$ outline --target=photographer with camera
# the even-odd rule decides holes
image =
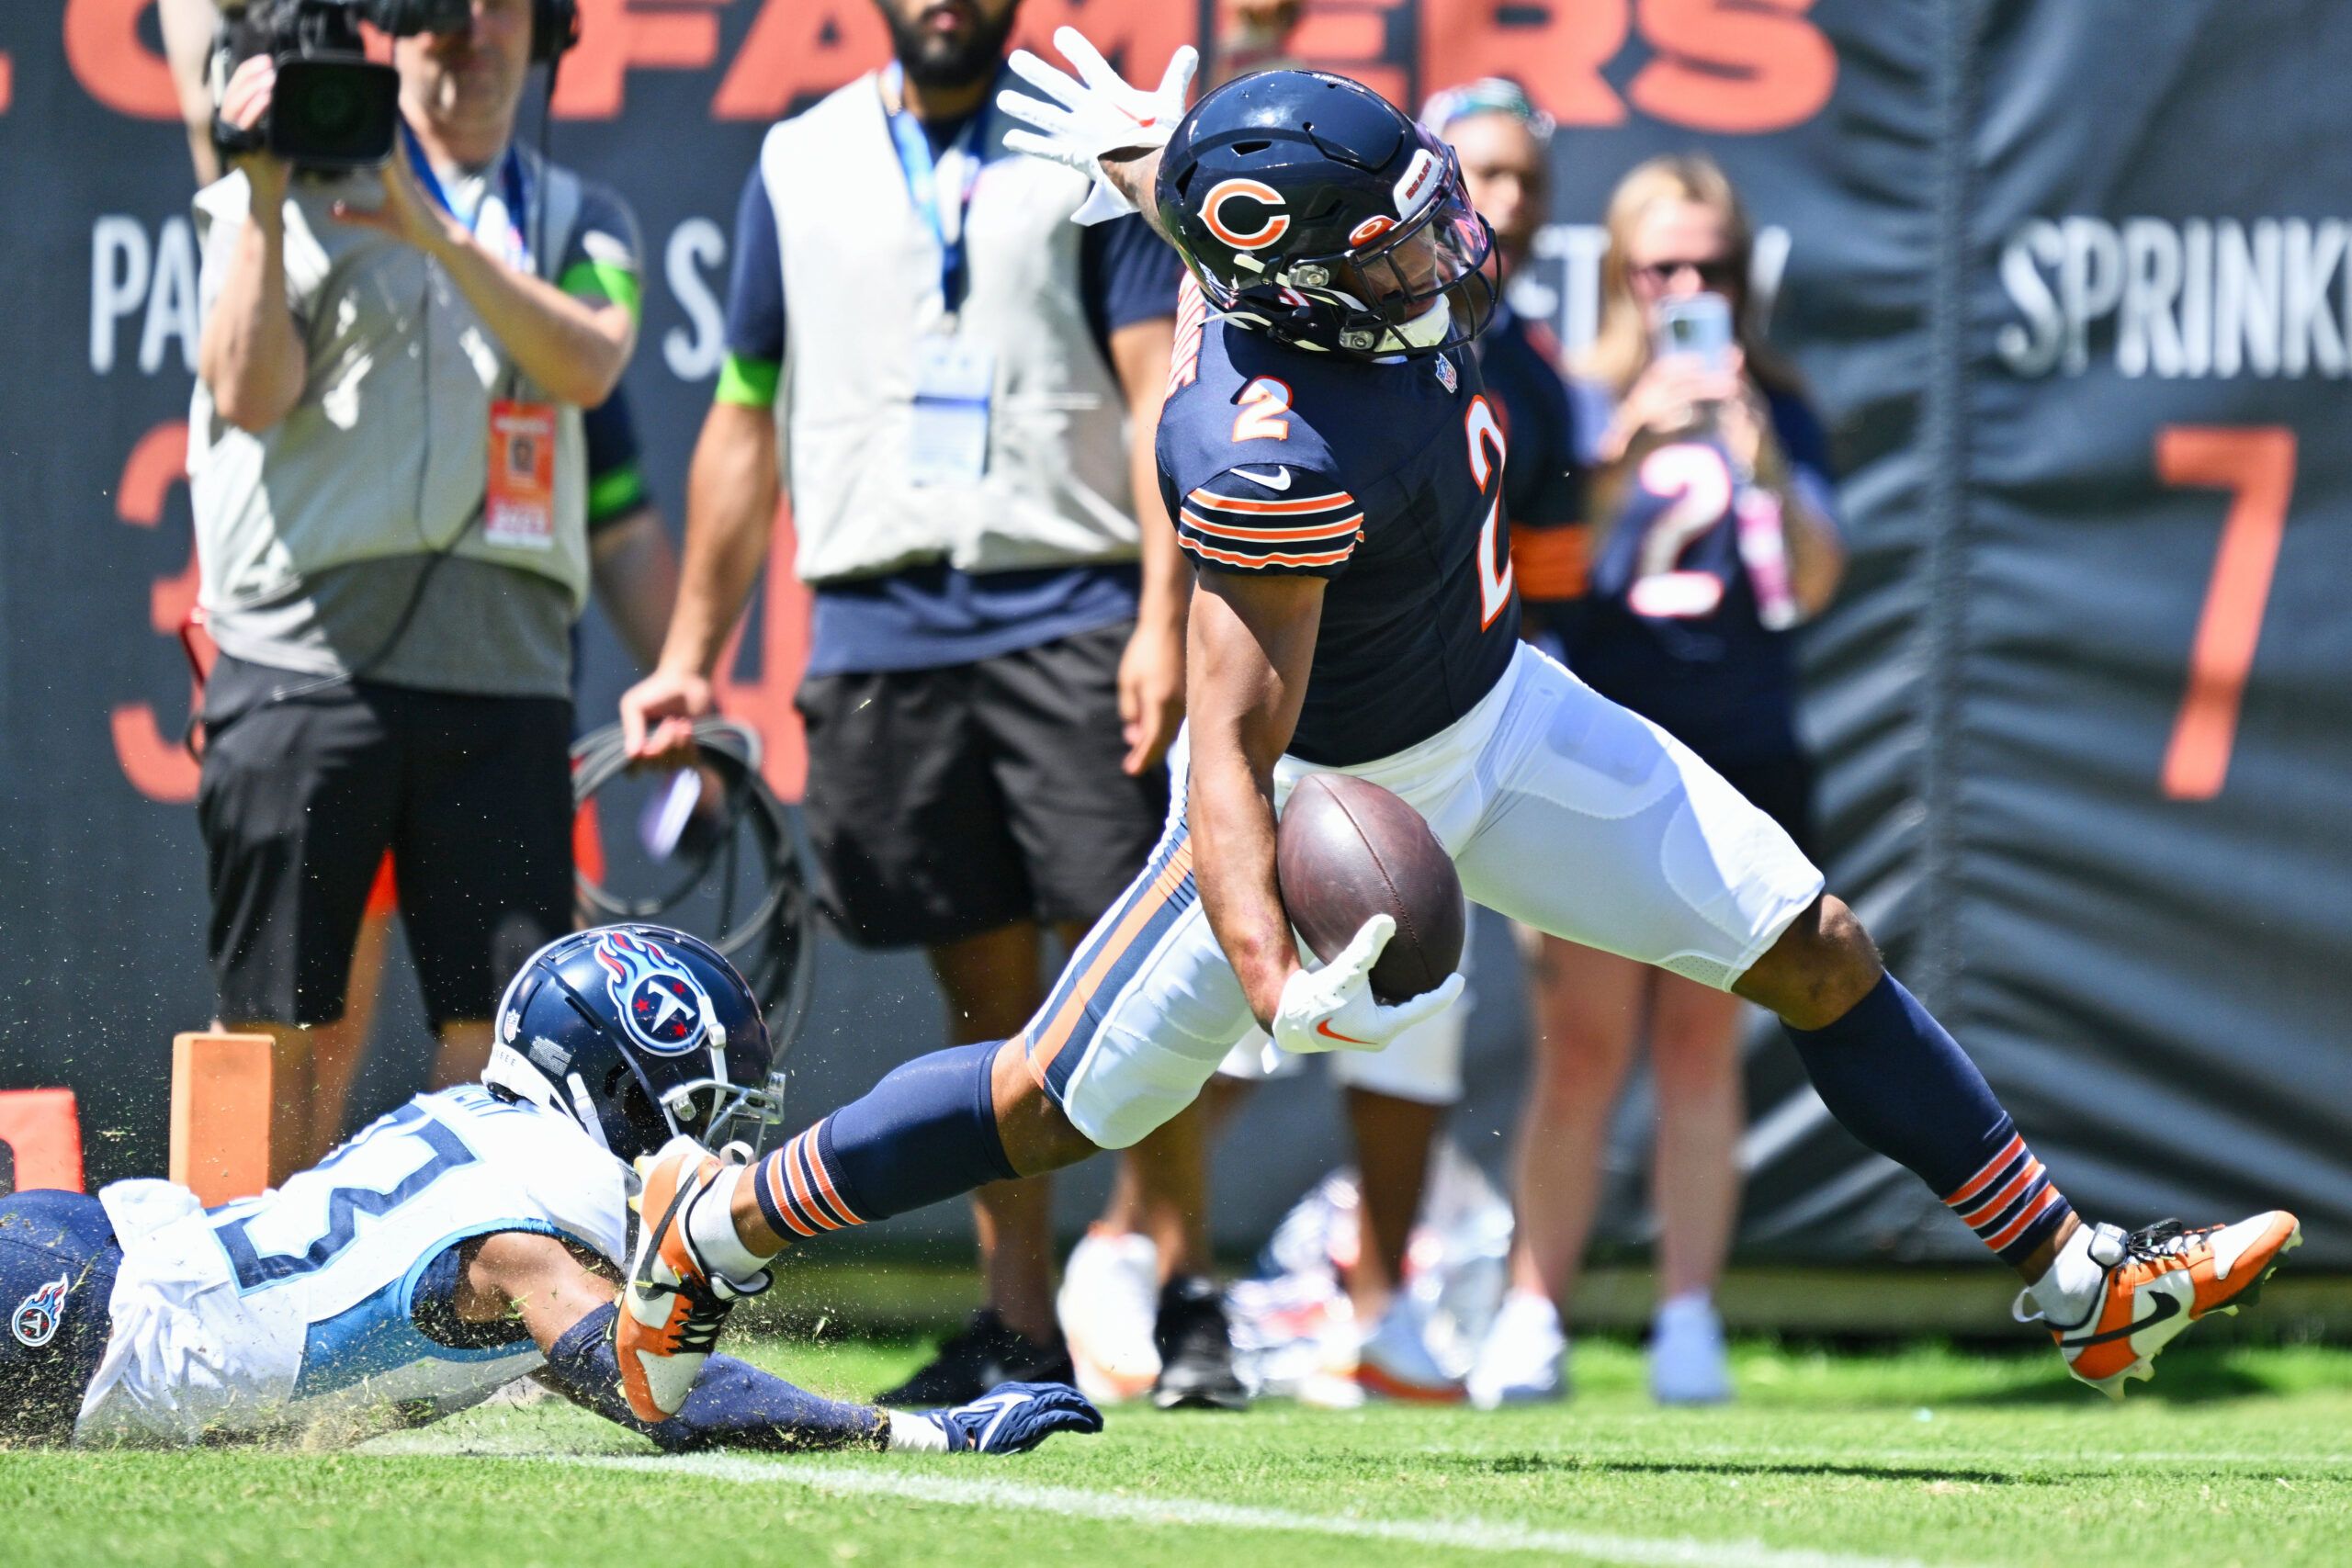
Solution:
[[[570,629],[586,599],[591,575],[582,411],[606,400],[635,346],[638,285],[635,222],[615,197],[514,144],[514,123],[532,64],[559,56],[576,28],[571,0],[259,0],[244,13],[219,118],[234,171],[197,198],[208,300],[191,422],[191,472],[205,615],[221,654],[205,694],[206,749],[198,800],[213,900],[209,939],[222,1022],[277,1041],[279,1121],[272,1164],[299,1169],[334,1135],[286,1108],[311,1102],[308,1028],[341,1016],[355,936],[379,862],[393,851],[405,926],[440,1046],[435,1084],[470,1077],[488,1054],[496,978],[571,924]],[[396,33],[390,74],[356,53],[361,18]]]

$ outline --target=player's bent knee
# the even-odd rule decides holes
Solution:
[[[1825,894],[1801,912],[1765,954],[1734,986],[1736,994],[1770,1009],[1793,1028],[1811,1030],[1826,1027],[1845,1014],[1877,985],[1883,970],[1877,949],[1858,919],[1841,900]]]
[[[1023,1043],[1017,1037],[1001,1046],[993,1066],[991,1089],[999,1134],[1008,1161],[1022,1177],[1039,1175],[1080,1162],[1097,1152],[1100,1146],[1080,1131],[1029,1070]]]

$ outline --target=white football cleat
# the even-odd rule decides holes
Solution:
[[[1493,1410],[1503,1404],[1564,1399],[1569,1391],[1566,1365],[1569,1345],[1555,1304],[1544,1294],[1514,1291],[1507,1296],[1484,1338],[1466,1383],[1469,1401],[1479,1409]]]
[[[1726,1403],[1734,1396],[1723,1325],[1709,1298],[1694,1293],[1661,1303],[1655,1316],[1648,1355],[1652,1394],[1660,1404],[1687,1405]]]
[[[1091,1228],[1074,1247],[1066,1264],[1056,1306],[1079,1389],[1096,1404],[1111,1404],[1141,1397],[1151,1391],[1161,1371],[1161,1359],[1154,1337],[1159,1292],[1158,1249],[1150,1236],[1137,1233],[1120,1234]]]
[[[2153,1378],[2153,1359],[2181,1332],[2209,1314],[2231,1314],[2256,1299],[2260,1285],[2301,1239],[2300,1222],[2286,1211],[2269,1211],[2233,1224],[2189,1228],[2172,1219],[2127,1234],[2110,1224],[2090,1227],[2089,1256],[2105,1271],[2098,1300],[2083,1320],[2067,1327],[2050,1323],[2043,1314],[2030,1309],[2032,1292],[2020,1292],[2012,1314],[2021,1322],[2044,1321],[2073,1376],[2120,1402],[2129,1382]]]
[[[729,1281],[704,1265],[687,1233],[687,1208],[726,1168],[728,1160],[681,1134],[655,1154],[635,1163],[640,1180],[638,1236],[628,1280],[621,1292],[614,1336],[625,1397],[636,1418],[652,1425],[674,1416],[707,1361],[736,1297],[766,1289],[768,1278],[764,1271],[752,1281]]]

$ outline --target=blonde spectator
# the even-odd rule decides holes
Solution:
[[[1794,378],[1761,345],[1747,293],[1751,229],[1732,185],[1713,161],[1695,155],[1652,159],[1627,175],[1610,201],[1600,332],[1577,384],[1579,429],[1590,433],[1589,508],[1598,531],[1588,592],[1551,619],[1560,653],[1587,683],[1676,734],[1805,845],[1810,836],[1811,771],[1796,736],[1792,630],[1832,597],[1843,566],[1823,430]],[[1657,1110],[1653,1167],[1660,1295],[1651,1346],[1652,1392],[1664,1403],[1719,1402],[1732,1394],[1720,1322],[1712,1302],[1736,1218],[1744,1110],[1736,1042],[1742,1004],[1731,994],[1624,959],[1545,937],[1533,942],[1532,1008],[1538,1036],[1516,1168],[1519,1224],[1511,1292],[1470,1381],[1473,1398],[1485,1404],[1564,1394],[1567,1341],[1562,1324],[1601,1196],[1608,1126],[1637,1042],[1648,1041]],[[1660,354],[1660,335],[1671,333],[1693,349]]]

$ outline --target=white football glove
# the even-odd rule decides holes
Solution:
[[[1073,219],[1088,225],[1136,211],[1136,206],[1108,182],[1100,160],[1106,154],[1129,149],[1164,147],[1184,112],[1186,91],[1198,67],[1198,51],[1188,44],[1176,49],[1157,90],[1148,92],[1126,83],[1079,30],[1065,25],[1055,32],[1055,45],[1078,71],[1076,78],[1025,50],[1015,51],[1008,62],[1014,72],[1053,101],[1046,101],[1010,90],[999,94],[996,104],[1004,113],[1032,128],[1007,131],[1004,145],[1071,168],[1092,178],[1095,186]]]
[[[1460,997],[1466,982],[1458,971],[1433,989],[1393,1006],[1376,1000],[1370,988],[1370,973],[1396,928],[1392,917],[1378,913],[1368,919],[1333,961],[1317,969],[1295,972],[1284,985],[1271,1032],[1274,1045],[1285,1053],[1305,1054],[1340,1050],[1379,1051],[1405,1032],[1443,1011]]]

